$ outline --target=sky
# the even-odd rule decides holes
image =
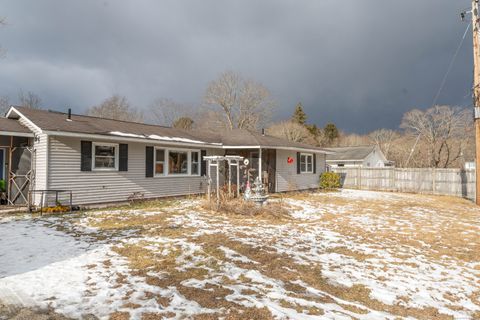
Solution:
[[[226,70],[232,70],[261,83],[269,89],[277,104],[272,119],[276,121],[289,118],[296,104],[302,102],[310,123],[322,126],[331,121],[346,132],[364,133],[380,128],[398,128],[403,114],[414,108],[425,109],[431,106],[443,77],[468,25],[460,20],[460,12],[469,7],[470,0],[408,0],[396,1],[374,0],[139,0],[41,0],[0,0],[0,16],[5,17],[8,24],[0,29],[0,44],[6,51],[0,61],[0,96],[9,96],[12,104],[16,103],[19,90],[34,92],[40,96],[45,108],[64,111],[70,106],[77,114],[115,94],[125,95],[131,104],[146,111],[156,98],[167,98],[183,104],[200,105],[208,84]],[[471,29],[454,63],[437,103],[471,108],[472,64]]]

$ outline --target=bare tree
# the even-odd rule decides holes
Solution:
[[[393,130],[387,129],[379,129],[372,132],[368,135],[371,141],[377,145],[384,154],[387,159],[389,158],[391,148],[394,142],[399,136],[399,134]]]
[[[10,107],[10,101],[8,96],[1,96],[0,99],[0,114],[1,112],[3,117],[9,109]]]
[[[36,94],[30,91],[26,92],[26,93],[22,90],[20,90],[18,96],[19,101],[21,106],[34,109],[40,109],[41,107],[42,101],[40,97]]]
[[[353,133],[346,133],[341,131],[340,133],[339,131],[339,137],[337,140],[337,146],[354,146],[365,145],[369,143],[369,140],[367,136]]]
[[[180,117],[174,121],[172,127],[181,129],[186,130],[193,130],[194,120],[189,117]]]
[[[136,108],[131,107],[126,97],[118,95],[114,95],[105,100],[99,105],[90,107],[87,111],[88,115],[117,120],[131,121],[136,122],[143,122],[143,113]]]
[[[274,103],[270,93],[263,85],[252,80],[243,79],[240,75],[231,71],[228,71],[221,74],[218,79],[211,82],[208,87],[204,99],[205,104],[210,107],[219,108],[222,112],[224,116],[225,127],[229,129],[239,128],[242,129],[256,129],[266,124],[270,116]]]
[[[466,143],[465,139],[468,135],[466,130],[471,126],[471,114],[466,110],[455,107],[443,106],[435,106],[424,111],[415,109],[404,114],[401,125],[407,132],[418,136],[423,144],[425,150],[427,150],[427,157],[429,165],[436,168],[441,167],[448,167],[460,158]]]
[[[153,117],[153,121],[157,124],[169,126],[173,126],[179,119],[184,118],[189,118],[193,121],[197,116],[193,107],[185,104],[178,103],[170,99],[166,98],[161,98],[154,100],[150,107],[151,112]]]
[[[267,133],[273,136],[286,139],[290,141],[297,142],[305,142],[310,135],[311,135],[307,128],[303,125],[299,124],[298,122],[292,121],[285,121],[274,124],[267,129]]]
[[[0,17],[0,27],[6,25],[6,18],[4,17]],[[3,57],[5,54],[5,49],[3,49],[0,45],[0,57]]]

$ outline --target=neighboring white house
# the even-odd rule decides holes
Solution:
[[[393,165],[392,161],[388,161],[378,146],[354,146],[350,147],[346,147],[326,148],[326,150],[334,153],[328,154],[326,161],[329,168],[345,167],[361,167],[380,168]]]
[[[206,166],[203,157],[207,155],[240,155],[249,159],[251,172],[256,175],[260,169],[270,192],[276,192],[314,188],[318,186],[319,176],[326,168],[326,151],[309,145],[292,142],[247,130],[234,130],[213,134],[197,131],[186,131],[174,128],[93,117],[19,107],[11,107],[6,116],[0,123],[0,141],[5,141],[0,148],[10,161],[3,161],[9,204],[24,204],[28,201],[36,206],[45,201],[36,193],[28,200],[28,192],[46,190],[65,190],[73,193],[73,205],[78,205],[124,201],[135,195],[150,198],[204,193],[206,189]]]

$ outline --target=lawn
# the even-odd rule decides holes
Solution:
[[[480,319],[480,209],[466,200],[446,197],[347,190],[328,193],[302,193],[277,196],[272,200],[272,209],[283,213],[246,216],[226,212],[218,213],[205,209],[201,199],[154,201],[127,207],[84,212],[68,215],[31,218],[26,216],[0,218],[0,317],[6,319],[22,313],[51,318],[124,319],[218,319],[448,319]]]

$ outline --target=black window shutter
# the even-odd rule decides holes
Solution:
[[[301,172],[301,168],[300,164],[301,160],[301,156],[300,152],[297,152],[297,174],[300,174]]]
[[[146,149],[146,168],[145,166],[146,173],[146,177],[153,177],[154,173],[153,169],[154,165],[153,163],[154,161],[154,148],[150,146],[147,146]]]
[[[313,173],[316,174],[316,155],[314,152],[313,157]]]
[[[207,165],[206,160],[204,160],[205,155],[206,157],[206,150],[201,150],[201,176],[205,176],[206,174],[206,168],[207,170],[206,165]]]
[[[119,171],[128,171],[128,144],[119,144]]]
[[[92,142],[90,141],[81,141],[81,171],[92,171]]]

